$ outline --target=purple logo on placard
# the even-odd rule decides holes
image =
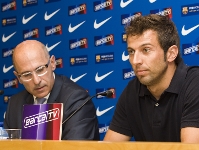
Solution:
[[[50,122],[50,121],[59,119],[60,111],[58,108],[54,108],[56,109],[53,109],[40,113],[25,117],[24,120],[24,128],[28,128],[34,126],[48,122]]]

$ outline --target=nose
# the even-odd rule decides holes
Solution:
[[[41,79],[34,71],[32,74],[32,77],[33,75],[32,79],[34,83],[34,84],[38,85],[41,81]]]
[[[132,65],[137,65],[142,64],[142,57],[140,53],[139,52],[135,52],[133,55],[129,55],[129,60]]]

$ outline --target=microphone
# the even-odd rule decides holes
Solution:
[[[66,122],[75,114],[90,100],[95,97],[99,95],[108,97],[109,98],[114,94],[112,90],[108,90],[98,93],[95,95],[86,99],[84,103],[73,112],[70,116],[65,119],[62,123],[63,124]]]
[[[106,90],[108,91],[104,91],[96,94],[94,97],[99,95],[108,97],[109,98],[114,94],[112,90]]]
[[[2,90],[0,90],[0,95],[3,95],[4,93],[4,91]]]

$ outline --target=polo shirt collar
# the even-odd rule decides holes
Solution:
[[[173,77],[169,86],[165,91],[167,92],[174,93],[178,94],[186,77],[188,68],[187,64],[186,66],[182,60],[178,65],[175,72]],[[150,95],[151,95],[149,91],[145,85],[141,84],[140,85],[140,89],[139,96]]]
[[[172,93],[174,93],[178,94],[180,92],[182,85],[183,84],[187,74],[188,66],[183,63],[183,61],[181,61],[177,67],[177,68],[173,77],[169,86],[165,91]]]

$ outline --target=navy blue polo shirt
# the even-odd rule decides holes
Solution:
[[[114,115],[109,128],[114,131],[131,137],[134,136],[136,141],[157,141],[180,142],[180,132],[181,128],[188,127],[195,127],[199,128],[199,67],[190,67],[186,66],[182,61],[177,67],[173,77],[169,86],[162,94],[159,100],[156,100],[153,96],[149,91],[145,85],[141,84],[137,78],[131,80],[127,86],[122,93],[118,101]]]

